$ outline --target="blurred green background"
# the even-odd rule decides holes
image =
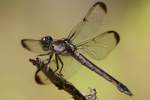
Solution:
[[[48,86],[40,86],[35,83],[34,80],[35,67],[27,61],[30,58],[35,57],[36,54],[31,53],[23,49],[20,44],[20,40],[23,38],[32,38],[37,39],[45,35],[50,35],[57,38],[66,36],[72,28],[75,25],[83,18],[87,11],[97,0],[0,0],[0,66],[0,99],[3,100],[65,100],[71,100],[71,96],[66,93],[62,91],[57,90],[57,88],[52,85]],[[150,38],[150,0],[103,0],[106,4],[108,8],[108,13],[101,28],[101,32],[108,30],[115,30],[120,33],[121,39],[120,44],[114,50],[105,60],[99,61],[92,61],[122,82],[128,86],[130,90],[134,93],[134,97],[129,97],[121,93],[111,84],[105,80],[82,66],[79,72],[73,76],[70,80],[76,86],[84,93],[89,92],[88,87],[95,88],[97,89],[98,94],[97,94],[100,100],[148,100],[150,97],[150,87],[149,89],[150,81],[149,75],[150,69],[150,44],[149,46]]]

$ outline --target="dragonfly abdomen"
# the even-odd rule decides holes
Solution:
[[[130,91],[125,85],[118,81],[110,75],[103,70],[98,67],[90,61],[83,55],[76,51],[74,51],[71,55],[80,63],[88,68],[93,71],[107,80],[117,87],[117,88],[119,91],[124,93],[130,96],[134,95],[130,92]]]

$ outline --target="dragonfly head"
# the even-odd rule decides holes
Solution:
[[[53,42],[53,38],[50,36],[46,36],[41,38],[41,43],[43,47],[43,49],[48,50],[50,49],[48,48],[51,48]]]

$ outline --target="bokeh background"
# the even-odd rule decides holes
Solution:
[[[50,35],[57,38],[66,36],[72,28],[74,26],[83,18],[87,11],[97,0],[0,0],[0,99],[3,100],[65,100],[71,100],[71,96],[66,93],[62,91],[57,90],[57,88],[52,85],[48,86],[41,86],[37,85],[34,81],[34,75],[36,68],[27,60],[30,58],[35,57],[36,54],[28,52],[21,47],[20,42],[21,38],[32,38],[37,39],[45,35]],[[150,71],[150,44],[149,46],[150,38],[150,0],[103,0],[106,4],[108,9],[108,13],[101,27],[101,32],[108,30],[115,30],[120,33],[121,39],[120,44],[114,50],[105,60],[99,61],[92,61],[122,82],[128,86],[130,90],[134,93],[134,97],[129,97],[121,93],[111,84],[102,78],[85,68],[81,66],[80,71],[71,78],[70,79],[71,82],[80,89],[83,93],[87,93],[89,91],[88,87],[95,88],[97,89],[98,96],[100,100],[148,100],[150,97],[150,77],[149,79]]]

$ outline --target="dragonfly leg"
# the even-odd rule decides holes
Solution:
[[[59,56],[57,56],[59,61],[60,61],[61,65],[61,67],[59,71],[59,73],[60,75],[63,68],[64,64],[62,60]]]
[[[53,56],[53,51],[49,56],[47,64],[49,64],[50,63]]]
[[[35,78],[35,81],[39,84],[43,84],[38,75],[37,74],[41,71],[43,67],[40,67],[40,69],[39,67],[35,73],[35,77],[34,75]],[[53,54],[52,52],[51,54],[49,53],[45,54],[39,55],[38,56],[50,55],[47,63],[45,64],[49,64],[52,58]]]
[[[37,55],[38,57],[41,56],[45,56],[50,54],[50,51],[49,53],[41,54]]]
[[[42,56],[50,54],[48,61],[46,64],[49,64],[52,58],[53,54],[52,52],[51,54],[49,53],[45,54],[42,55]],[[36,72],[36,74],[40,71],[42,71],[40,70],[44,67],[40,67]]]
[[[55,54],[56,66],[56,70],[54,72],[58,71],[59,67],[58,58],[58,56],[59,55]]]
[[[59,75],[63,76],[61,72],[63,68],[64,65],[63,62],[59,56],[60,55],[55,54],[55,57],[57,69],[55,71],[55,72],[58,71],[58,68],[59,70]],[[61,65],[61,68],[59,69],[59,61]]]

